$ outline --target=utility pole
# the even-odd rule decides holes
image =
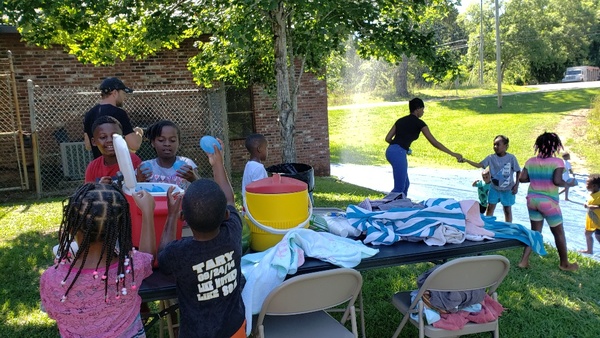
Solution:
[[[484,56],[484,45],[483,24],[483,0],[480,0],[480,35],[479,33],[480,40],[479,49],[480,55],[480,59],[479,80],[481,86],[484,82],[483,78]]]
[[[499,11],[498,0],[495,0],[495,15],[496,37],[496,61],[497,75],[498,97],[498,108],[501,109],[502,107],[502,85],[501,62],[500,38],[499,23]]]

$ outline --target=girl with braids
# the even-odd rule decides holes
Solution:
[[[132,244],[129,206],[124,195],[115,185],[87,183],[80,187],[69,199],[63,211],[63,217],[59,232],[59,246],[54,265],[43,273],[40,280],[40,292],[42,305],[49,317],[56,320],[61,337],[146,337],[139,313],[141,299],[137,293],[141,281],[152,273],[152,261],[157,249],[154,232],[154,199],[147,191],[141,191],[133,196],[143,215],[140,246],[140,251],[136,251]],[[78,242],[79,250],[72,255],[70,248],[73,241]]]
[[[161,120],[147,128],[147,136],[158,157],[154,159],[143,162],[138,171],[142,173],[137,175],[139,182],[141,178],[148,182],[154,182],[175,184],[185,190],[190,183],[198,179],[197,166],[191,159],[181,156],[176,156],[180,143],[180,131],[177,125],[171,121],[167,120]]]
[[[532,230],[540,232],[545,218],[555,239],[555,243],[559,256],[560,261],[559,268],[565,271],[574,271],[578,269],[578,264],[568,262],[566,239],[563,226],[562,214],[559,205],[559,198],[558,187],[564,187],[570,184],[563,180],[564,162],[561,158],[554,157],[563,147],[560,139],[557,134],[545,132],[536,139],[534,150],[537,156],[530,158],[526,163],[519,177],[520,182],[530,182],[526,199]],[[531,247],[525,247],[521,261],[518,266],[522,268],[529,268],[529,257],[531,253]]]

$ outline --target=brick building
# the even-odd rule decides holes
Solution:
[[[191,74],[187,68],[187,59],[197,52],[191,41],[184,42],[179,49],[163,51],[152,57],[144,60],[136,60],[129,58],[112,66],[97,67],[80,63],[74,56],[68,54],[60,47],[45,49],[25,44],[14,27],[0,27],[0,54],[5,55],[6,51],[12,51],[18,100],[24,132],[30,131],[27,80],[31,79],[37,86],[74,87],[85,87],[95,90],[104,77],[117,76],[134,89],[142,87],[146,89],[158,88],[173,85],[195,86]],[[300,92],[298,100],[298,112],[296,118],[296,138],[297,162],[309,164],[314,167],[315,175],[326,176],[330,173],[330,161],[328,128],[326,83],[310,73],[304,73],[301,79]],[[253,132],[264,134],[269,141],[269,158],[265,166],[281,163],[281,141],[278,114],[274,108],[276,99],[259,85],[245,91],[250,97],[250,117],[253,127]],[[242,172],[248,157],[244,144],[244,139],[233,133],[229,141],[231,153],[231,167],[233,172]],[[132,117],[134,125],[139,123]],[[82,118],[85,111],[81,111]]]

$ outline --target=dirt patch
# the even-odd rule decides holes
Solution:
[[[572,151],[569,146],[569,140],[581,139],[585,138],[586,127],[587,123],[587,117],[589,113],[590,109],[581,109],[579,110],[573,111],[565,115],[558,126],[558,133],[562,141],[565,148],[565,151],[570,153],[571,161],[570,161],[573,168],[573,171],[577,173],[588,172],[588,169],[584,158]]]

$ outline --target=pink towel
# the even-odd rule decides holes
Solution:
[[[481,304],[483,308],[478,312],[457,311],[456,313],[440,314],[441,319],[433,324],[433,327],[448,330],[461,330],[468,322],[481,323],[487,323],[496,320],[504,310],[502,305],[486,294],[485,298]]]
[[[484,223],[481,217],[479,207],[479,202],[472,200],[461,200],[459,203],[462,211],[465,216],[466,230],[466,234],[471,235],[476,235],[494,237],[495,234],[491,231],[484,229]]]

